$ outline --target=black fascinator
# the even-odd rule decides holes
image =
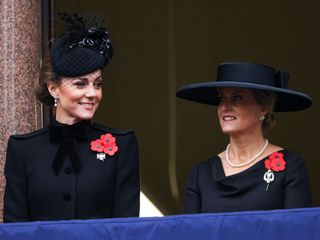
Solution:
[[[100,18],[94,15],[81,16],[76,14],[72,15],[69,15],[65,13],[59,13],[60,17],[66,24],[64,33],[55,39],[51,51],[51,61],[54,72],[58,75],[70,77],[81,76],[92,72],[98,69],[101,69],[109,63],[113,55],[113,48],[109,38],[109,34],[104,26],[104,21]]]

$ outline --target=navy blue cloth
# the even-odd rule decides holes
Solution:
[[[207,213],[237,211],[284,209],[289,208],[298,208],[311,207],[312,203],[311,192],[309,184],[308,177],[303,158],[297,154],[285,149],[279,152],[283,154],[286,162],[286,167],[284,171],[274,172],[274,181],[269,184],[268,191],[266,191],[267,184],[263,178],[266,170],[264,162],[267,158],[262,159],[247,169],[234,175],[225,176],[221,160],[217,155],[206,161],[201,162],[194,166],[188,180],[185,195],[185,213]]]
[[[320,239],[320,208],[280,210],[266,211],[239,212],[219,214],[205,214],[183,215],[153,218],[133,218],[111,219],[89,220],[79,220],[48,222],[38,222],[7,224],[0,224],[0,240],[85,240],[89,239],[98,240],[152,240],[218,240],[242,240],[255,239],[264,240],[277,239],[286,240],[301,239],[316,240]]]
[[[288,89],[289,74],[284,71],[278,71],[269,66],[245,62],[226,62],[218,65],[217,77],[217,81],[189,84],[181,88],[177,91],[176,96],[180,98],[205,104],[218,106],[220,102],[220,98],[217,89],[222,87],[237,88],[244,88],[272,92],[276,94],[276,102],[274,107],[274,111],[278,112],[297,111],[308,108],[312,105],[312,101],[311,97],[301,92]]]

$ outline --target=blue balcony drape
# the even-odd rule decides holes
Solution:
[[[303,209],[280,210],[266,211],[238,212],[231,213],[213,214],[178,215],[163,217],[139,218],[129,218],[86,220],[54,221],[21,223],[3,224],[0,225],[0,240],[84,240],[88,239],[101,240],[115,239],[120,240],[164,240],[179,239],[183,240],[196,239],[204,240],[209,239],[229,240],[230,239],[257,239],[261,240],[280,239],[309,239],[307,240],[320,239],[320,208],[307,208]]]

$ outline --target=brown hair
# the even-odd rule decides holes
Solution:
[[[56,75],[53,70],[51,65],[50,58],[49,56],[46,56],[43,60],[40,74],[35,88],[35,92],[37,99],[41,101],[42,103],[46,105],[51,106],[54,104],[54,98],[53,98],[48,90],[48,84],[50,81],[55,83],[60,84],[61,80],[61,77]]]
[[[254,98],[255,98],[258,103],[259,104],[266,108],[267,113],[265,114],[265,118],[262,123],[262,128],[264,135],[267,135],[268,131],[269,130],[273,128],[275,126],[276,122],[273,112],[274,107],[276,102],[276,97],[275,93],[269,91],[257,90],[252,90]]]

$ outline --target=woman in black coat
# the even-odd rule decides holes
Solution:
[[[108,34],[104,28],[92,27],[68,32],[55,40],[51,53],[51,63],[53,70],[53,75],[47,70],[40,78],[40,85],[37,91],[38,98],[45,104],[54,105],[55,114],[50,126],[27,134],[11,136],[8,143],[6,164],[5,168],[6,184],[4,200],[4,222],[75,219],[107,218],[118,217],[131,217],[139,215],[139,194],[140,190],[138,149],[137,140],[132,130],[122,131],[90,123],[97,109],[102,98],[102,80],[101,69],[107,65],[113,55],[113,51]]]
[[[287,149],[270,143],[266,138],[266,133],[274,124],[273,111],[295,111],[307,108],[312,104],[311,98],[305,94],[291,90],[287,88],[289,78],[288,74],[282,71],[276,71],[269,66],[240,62],[229,62],[219,65],[218,70],[217,81],[189,85],[184,87],[177,92],[177,96],[184,99],[217,106],[217,112],[222,132],[229,136],[229,143],[224,151],[194,166],[188,180],[185,193],[185,213],[194,213],[222,212],[252,210],[266,210],[305,207],[311,207],[311,195],[306,168],[302,157]]]

